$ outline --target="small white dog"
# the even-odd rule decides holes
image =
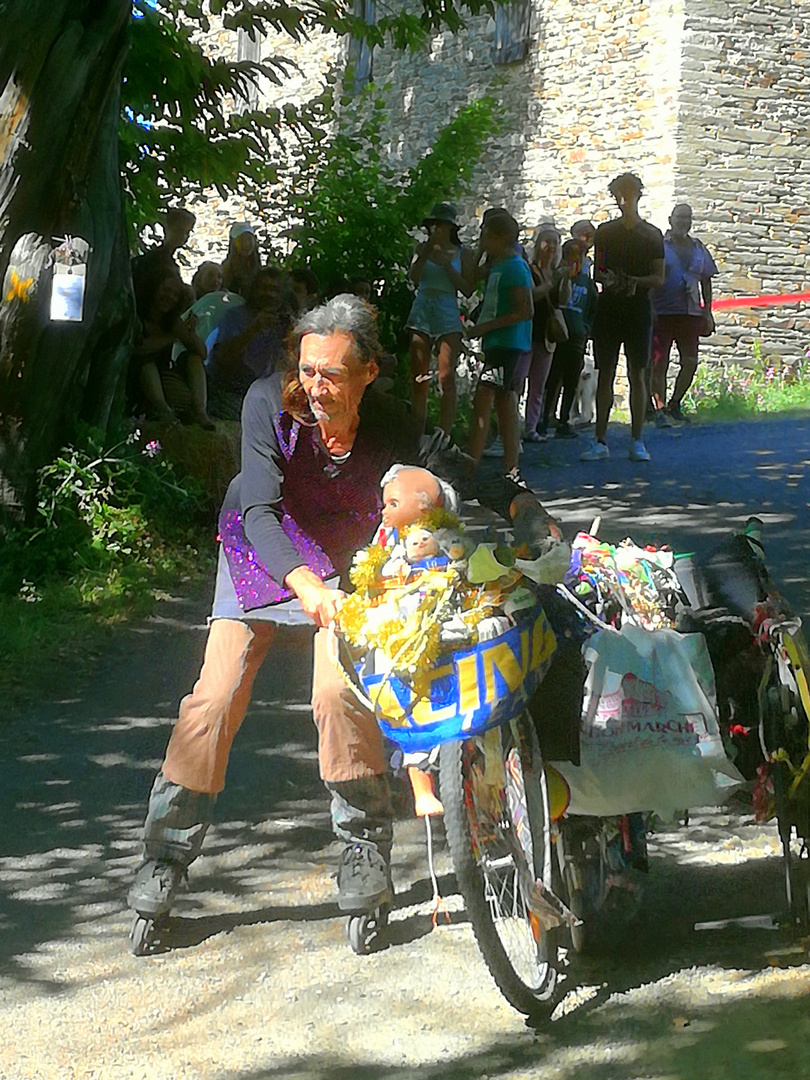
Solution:
[[[598,373],[595,367],[592,350],[589,344],[585,354],[583,371],[580,375],[576,395],[571,410],[569,421],[572,425],[580,426],[592,423],[595,417],[595,404]]]

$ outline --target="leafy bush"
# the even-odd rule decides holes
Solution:
[[[0,522],[0,692],[7,709],[19,700],[70,680],[102,643],[102,629],[113,620],[147,614],[162,593],[160,587],[174,587],[209,570],[213,552],[198,549],[200,536],[213,535],[209,499],[194,482],[179,478],[154,441],[140,446],[137,432],[127,440],[105,450],[97,434],[89,434],[80,446],[67,448],[39,474],[37,520],[30,526]]]
[[[373,85],[341,110],[338,130],[327,132],[337,89],[334,84],[321,101],[324,123],[293,154],[279,192],[280,202],[265,213],[296,244],[290,264],[311,267],[324,287],[345,278],[362,277],[374,283],[374,301],[380,313],[380,328],[385,346],[394,352],[413,297],[406,277],[414,245],[414,231],[436,201],[455,201],[469,190],[472,175],[488,137],[496,131],[497,100],[485,96],[463,107],[438,135],[432,147],[410,170],[397,169],[384,145],[387,114],[383,100]]]
[[[156,441],[139,447],[139,433],[105,450],[97,433],[89,433],[83,445],[67,448],[38,474],[37,522],[9,527],[0,538],[0,593],[14,595],[27,589],[29,594],[56,580],[74,585],[82,601],[98,600],[107,595],[136,597],[150,578],[175,571],[185,572],[187,563],[197,557],[194,541],[200,530],[207,499],[195,483],[187,479],[180,480],[170,463],[162,458]]]
[[[774,413],[810,407],[810,347],[803,357],[790,361],[778,355],[764,356],[761,344],[757,341],[753,348],[753,364],[749,366],[725,363],[701,365],[685,401],[686,406],[692,409],[700,419],[743,419],[763,413]]]

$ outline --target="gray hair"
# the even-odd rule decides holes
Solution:
[[[457,514],[460,506],[459,496],[455,490],[448,482],[421,466],[395,464],[388,469],[381,481],[381,488],[385,488],[401,471],[410,470],[417,470],[427,472],[431,475],[438,485],[441,501],[440,505],[452,513]],[[423,495],[423,509],[427,510],[432,508],[433,502],[426,492]]]
[[[352,337],[355,344],[355,355],[363,364],[377,359],[381,351],[377,328],[376,312],[369,304],[352,294],[342,293],[325,303],[306,312],[298,319],[291,333],[292,354],[297,358],[302,338],[309,333],[324,337],[334,334],[344,334]]]

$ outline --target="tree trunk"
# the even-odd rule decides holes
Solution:
[[[105,429],[127,361],[135,321],[118,154],[121,77],[131,15],[131,0],[0,0],[0,280],[4,281],[0,303],[0,505],[12,503],[30,510],[36,473],[73,434],[79,420]],[[90,243],[83,316],[81,322],[50,321],[51,253],[58,237],[82,237]]]

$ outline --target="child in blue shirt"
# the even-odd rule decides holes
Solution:
[[[475,393],[469,451],[476,465],[480,460],[486,440],[493,403],[496,409],[504,451],[504,472],[517,479],[520,447],[518,412],[518,393],[514,386],[515,369],[522,354],[530,350],[533,310],[531,273],[525,260],[514,252],[520,228],[509,214],[498,214],[486,221],[481,232],[481,248],[488,256],[490,269],[478,323],[467,332],[467,337],[483,337],[484,365]]]

